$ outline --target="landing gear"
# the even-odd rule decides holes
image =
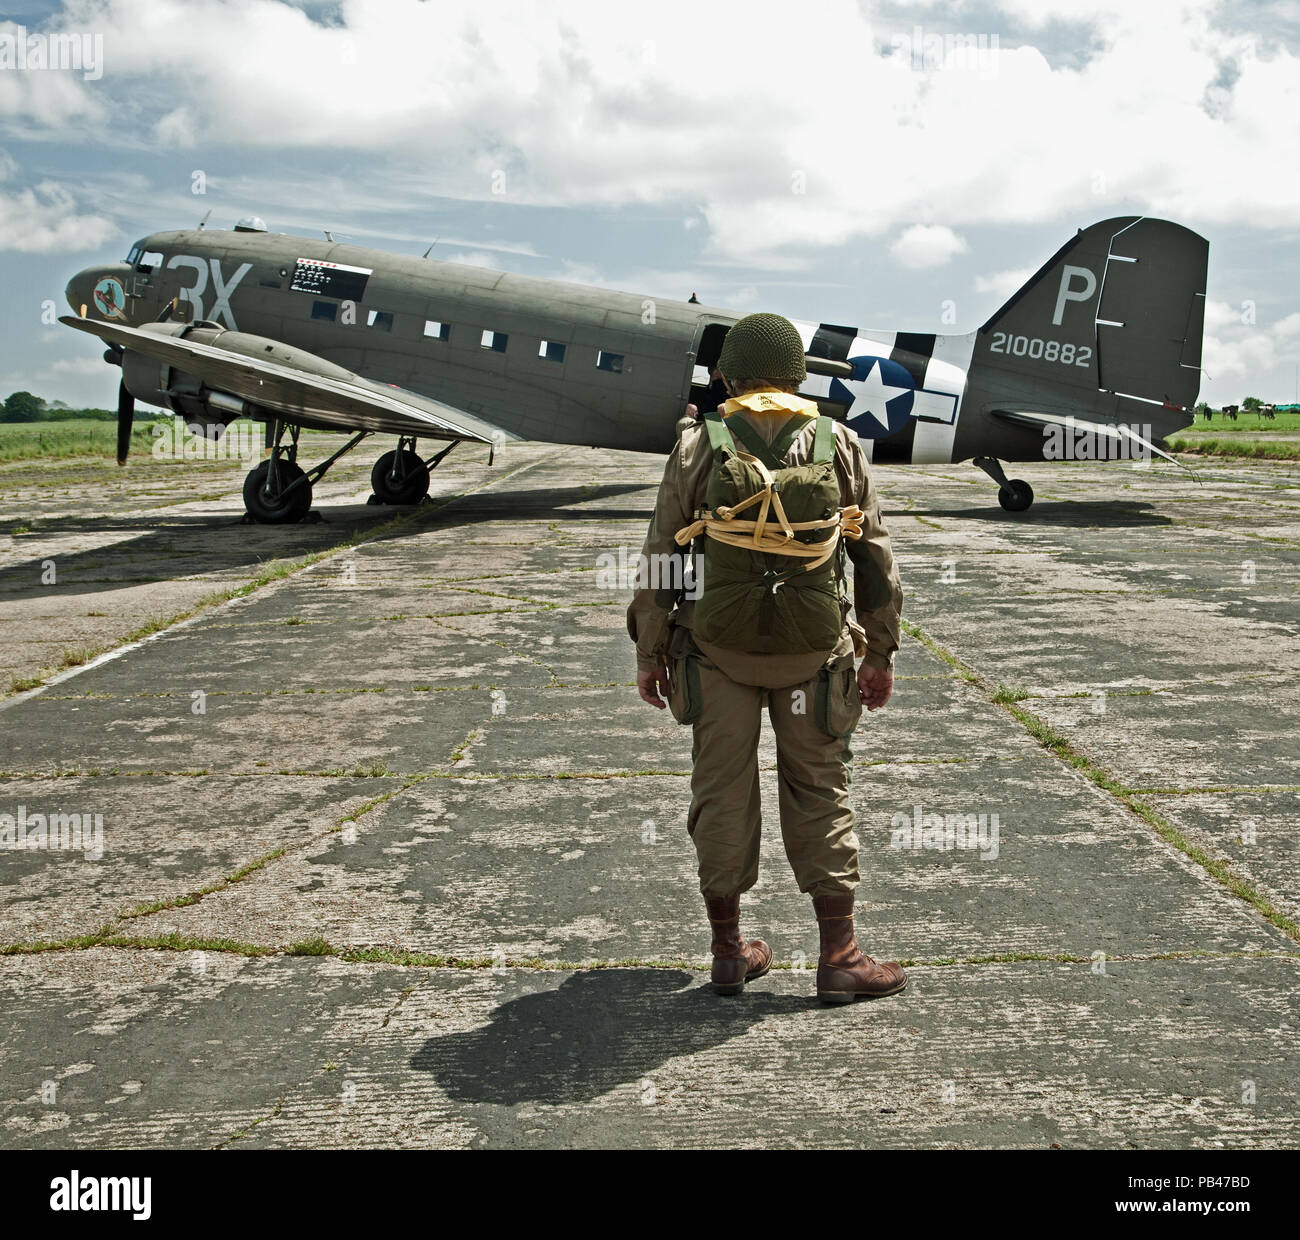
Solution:
[[[310,509],[312,500],[311,483],[296,461],[300,428],[277,420],[268,424],[267,439],[270,456],[248,473],[243,486],[243,496],[248,514],[255,522],[269,524],[295,523],[302,520]],[[289,431],[289,444],[283,444],[285,430]]]
[[[1017,479],[1009,480],[1008,485],[999,489],[998,498],[1000,504],[1004,510],[1014,512],[1025,511],[1031,506],[1034,496],[1032,488],[1027,482]]]
[[[998,502],[1005,511],[1018,512],[1027,510],[1032,504],[1034,497],[1033,488],[1022,479],[1008,479],[999,461],[991,457],[976,457],[972,462],[999,485]]]
[[[428,493],[430,485],[430,472],[461,442],[456,439],[426,462],[415,452],[416,438],[400,437],[398,448],[383,455],[376,462],[372,470],[371,479],[373,494],[369,503],[404,506],[418,504]]]
[[[312,500],[311,488],[302,469],[293,461],[286,459],[278,461],[273,457],[256,466],[246,477],[243,488],[243,496],[247,511],[255,522],[267,524],[295,523],[302,520],[310,509]]]
[[[372,490],[379,503],[402,506],[418,504],[428,493],[430,484],[429,468],[414,450],[415,439],[402,437],[397,449],[384,454],[374,464],[371,476]]]
[[[246,475],[243,492],[248,519],[257,523],[278,524],[299,522],[308,516],[312,504],[312,487],[338,459],[357,445],[370,432],[360,431],[342,448],[325,461],[305,471],[296,463],[300,428],[275,418],[267,426],[267,445],[270,455]],[[284,443],[286,430],[289,434],[289,444]]]

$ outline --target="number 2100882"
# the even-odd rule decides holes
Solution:
[[[998,331],[993,333],[993,340],[989,352],[994,353],[1003,353],[1018,357],[1024,357],[1086,367],[1090,364],[1093,350],[1091,346],[1077,346],[1072,343],[1034,338]]]

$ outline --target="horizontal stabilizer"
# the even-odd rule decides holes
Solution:
[[[1080,431],[1107,438],[1117,443],[1131,442],[1137,444],[1147,452],[1169,460],[1195,477],[1195,473],[1181,461],[1126,425],[1099,422],[1070,415],[1063,415],[1026,411],[992,410],[993,416],[1017,423],[1040,428],[1058,426],[1068,431]]]

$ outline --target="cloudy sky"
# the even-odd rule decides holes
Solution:
[[[78,0],[17,6],[0,14],[0,397],[19,387],[74,404],[112,405],[117,381],[90,340],[44,320],[74,270],[121,256],[147,232],[260,214],[272,230],[311,235],[328,228],[342,241],[449,259],[728,306],[881,329],[971,331],[1080,225],[1137,212],[1175,219],[1211,240],[1204,396],[1218,404],[1248,395],[1295,400],[1300,342],[1300,3],[1274,2],[1011,0],[908,6],[832,0],[658,0],[645,4],[349,0],[328,4],[257,0]],[[4,55],[5,35],[84,35],[91,64],[65,70],[24,67]]]

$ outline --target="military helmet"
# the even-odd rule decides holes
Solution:
[[[797,330],[789,320],[777,314],[763,312],[746,315],[730,328],[724,340],[717,366],[728,380],[761,379],[777,380],[798,384],[806,379],[805,354],[801,338]]]

